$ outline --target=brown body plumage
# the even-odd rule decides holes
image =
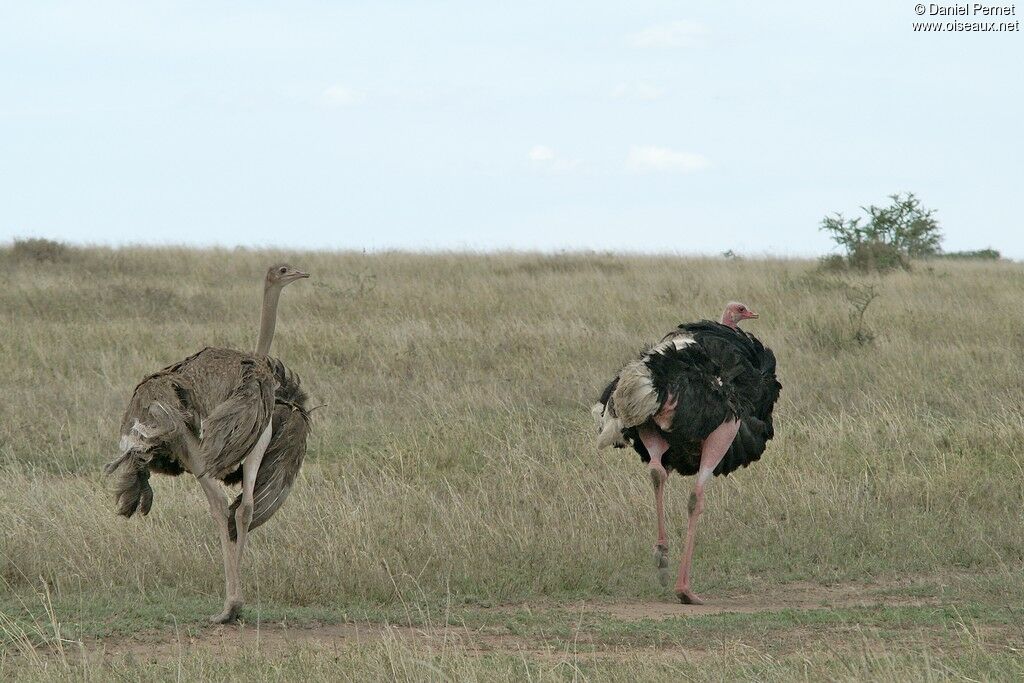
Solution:
[[[309,276],[283,264],[270,268],[265,283],[260,335],[255,353],[210,347],[147,377],[136,386],[121,423],[121,456],[106,466],[107,473],[120,472],[116,490],[118,514],[129,517],[136,513],[148,514],[153,501],[150,472],[174,475],[189,471],[203,486],[224,547],[227,594],[224,611],[212,619],[221,623],[236,620],[242,603],[239,565],[247,534],[270,518],[286,498],[304,457],[309,424],[308,400],[297,377],[278,360],[267,356],[275,327],[276,308],[280,291],[287,283]],[[217,482],[242,485],[242,491],[229,507]]]

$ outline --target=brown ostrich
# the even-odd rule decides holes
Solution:
[[[237,621],[243,603],[240,565],[249,531],[263,524],[283,503],[305,456],[309,419],[308,399],[296,375],[277,360],[268,356],[275,328],[279,295],[287,284],[310,276],[286,264],[277,264],[266,271],[259,335],[255,353],[209,347],[142,380],[135,389],[121,423],[120,456],[105,467],[105,473],[121,472],[116,487],[117,513],[129,518],[135,513],[148,514],[154,497],[149,481],[151,471],[175,476],[187,471],[197,478],[206,495],[222,544],[226,587],[223,611],[210,619],[218,624]],[[241,485],[241,491],[230,506],[219,482]]]

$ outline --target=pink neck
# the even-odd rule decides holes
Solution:
[[[727,309],[722,316],[721,323],[733,329],[737,329],[737,325],[733,319],[730,315]]]

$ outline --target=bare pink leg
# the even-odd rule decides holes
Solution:
[[[704,488],[713,475],[714,470],[727,452],[739,428],[739,420],[733,420],[724,423],[714,430],[702,443],[700,463],[694,490],[691,495],[688,508],[689,513],[686,539],[679,573],[674,590],[680,601],[685,604],[703,604],[703,601],[690,589],[690,572],[695,540],[697,524],[704,507]]]
[[[648,425],[642,425],[638,430],[641,438],[650,456],[649,469],[655,492],[657,523],[657,541],[654,550],[654,559],[659,572],[659,579],[663,586],[667,587],[669,576],[667,572],[668,566],[668,550],[664,511],[664,488],[668,473],[662,464],[662,457],[670,446],[658,430]]]
[[[678,399],[672,394],[668,393],[665,401],[659,411],[652,418],[653,422],[663,431],[670,432],[672,423],[678,403]]]

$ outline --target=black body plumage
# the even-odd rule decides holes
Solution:
[[[670,429],[661,433],[671,448],[661,457],[664,467],[684,475],[696,474],[699,468],[701,442],[725,420],[739,418],[739,430],[729,450],[715,470],[714,475],[726,475],[759,459],[774,434],[772,414],[782,386],[775,376],[776,362],[774,354],[755,337],[740,329],[707,320],[682,325],[642,356],[661,406],[671,393],[678,401]],[[637,425],[620,430],[624,440],[636,450],[644,462],[650,462],[650,457],[639,435]],[[619,380],[617,376],[602,393],[600,403],[607,407]],[[683,344],[669,343],[675,338],[686,340]]]

